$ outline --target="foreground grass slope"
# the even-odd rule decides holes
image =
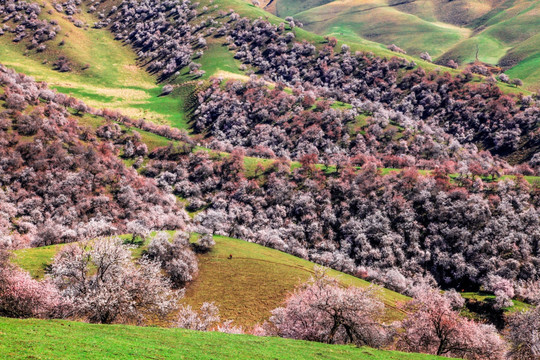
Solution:
[[[442,359],[435,356],[420,354],[413,354],[337,345],[331,345],[302,341],[246,335],[234,335],[212,332],[198,332],[179,329],[170,329],[113,325],[96,325],[65,321],[25,320],[0,318],[0,358],[5,359],[144,359],[285,359],[356,359],[387,360],[419,360]]]
[[[198,308],[206,301],[214,301],[219,308],[222,319],[234,319],[235,324],[250,327],[269,318],[271,310],[280,306],[286,297],[295,287],[308,280],[312,273],[315,264],[288,254],[256,244],[221,236],[215,236],[216,245],[210,253],[199,256],[199,275],[188,287],[182,302]],[[46,268],[51,262],[56,253],[64,244],[37,248],[23,249],[15,251],[14,262],[36,278],[43,278]],[[407,297],[386,289],[381,289],[380,296],[387,308],[386,320],[397,320],[403,318],[403,313],[396,308],[396,303],[407,301]],[[339,279],[343,284],[361,287],[371,286],[369,282],[331,269],[329,274]],[[145,247],[134,250],[134,256],[139,257]]]

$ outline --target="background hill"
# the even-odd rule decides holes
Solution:
[[[320,34],[353,36],[387,45],[394,43],[416,57],[423,51],[429,52],[436,62],[444,64],[451,59],[463,64],[477,60],[502,67],[509,76],[522,79],[530,89],[536,90],[540,88],[540,20],[540,4],[536,1],[515,0],[505,1],[485,1],[463,0],[452,1],[436,0],[413,1],[381,0],[296,1],[288,0],[275,0],[274,6],[268,8],[280,16],[293,16],[304,23],[306,29]]]

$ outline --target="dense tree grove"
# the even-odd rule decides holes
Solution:
[[[298,159],[307,154],[317,154],[322,162],[333,165],[349,159],[358,166],[368,161],[378,161],[388,167],[418,166],[425,168],[432,168],[444,161],[460,162],[460,167],[479,166],[486,173],[507,166],[504,162],[495,160],[488,152],[478,152],[474,146],[463,147],[456,138],[439,127],[416,121],[400,112],[385,109],[377,102],[353,100],[351,109],[333,108],[330,102],[316,99],[315,92],[296,89],[288,95],[281,86],[270,91],[266,82],[255,78],[248,82],[228,82],[223,88],[217,79],[209,88],[199,93],[199,106],[195,113],[194,130],[209,136],[210,146],[220,150],[230,150],[234,147],[243,147],[249,155]],[[354,129],[359,119],[365,119],[362,130]]]
[[[415,65],[398,58],[384,59],[360,52],[353,54],[349,51],[336,52],[330,45],[318,51],[313,44],[294,42],[294,36],[289,36],[284,26],[275,26],[266,21],[243,18],[233,24],[229,35],[236,58],[256,67],[271,80],[313,91],[319,96],[351,103],[356,100],[369,100],[410,117],[415,121],[426,123],[433,128],[440,127],[446,132],[453,135],[461,144],[478,143],[498,154],[506,155],[519,148],[538,149],[540,138],[537,131],[540,109],[529,97],[521,97],[517,100],[503,94],[499,88],[491,84],[470,85],[471,74],[467,73],[454,77],[447,73],[443,74],[436,72],[427,73],[421,68],[412,71]],[[527,160],[533,154],[528,152],[522,160]]]
[[[192,4],[189,0],[147,0],[143,1],[125,0],[117,6],[106,9],[99,8],[100,16],[103,20],[95,24],[97,28],[108,26],[115,35],[117,39],[131,45],[136,51],[140,61],[150,72],[159,74],[163,79],[175,75],[178,71],[193,62],[195,49],[199,52],[198,56],[202,55],[201,51],[206,47],[203,30],[207,24],[203,23],[194,25],[192,21],[199,15],[196,4]]]
[[[521,177],[491,181],[503,174],[540,174],[540,109],[536,98],[504,95],[491,79],[474,86],[471,72],[489,75],[489,70],[477,65],[455,77],[437,70],[429,73],[403,58],[382,59],[369,53],[352,53],[346,44],[337,51],[335,38],[320,46],[295,40],[294,27],[301,25],[292,18],[279,25],[243,18],[231,10],[218,12],[187,0],[124,0],[115,4],[94,0],[86,2],[88,12],[97,14],[96,28],[109,28],[118,40],[134,47],[141,65],[164,81],[187,67],[195,79],[205,72],[194,60],[203,55],[211,36],[223,38],[236,58],[263,76],[244,82],[213,79],[199,93],[191,124],[205,145],[228,155],[194,150],[195,142],[183,131],[126,117],[109,110],[97,110],[0,66],[0,249],[78,242],[60,249],[45,280],[40,283],[11,264],[6,252],[0,250],[0,315],[18,317],[72,317],[98,323],[138,323],[172,314],[185,286],[198,275],[197,253],[206,253],[214,246],[213,233],[260,243],[387,286],[414,298],[401,308],[408,316],[394,327],[381,322],[384,307],[374,289],[347,288],[321,273],[298,289],[275,311],[262,333],[323,342],[378,346],[392,344],[402,350],[476,359],[502,359],[506,346],[492,326],[465,319],[458,314],[464,301],[455,290],[443,294],[437,289],[487,290],[496,295],[494,309],[508,307],[515,296],[537,306],[540,301],[540,188]],[[7,0],[0,7],[4,25],[0,31],[14,33],[14,41],[27,40],[41,52],[60,29],[56,23],[38,19],[41,8],[33,3]],[[514,359],[535,359],[540,352],[539,307],[509,317],[507,333]],[[192,329],[240,333],[244,330],[220,319],[216,305],[205,302],[199,311],[181,306],[175,326]],[[141,258],[134,262],[130,249],[117,237],[80,241],[125,232],[132,233],[130,243],[150,240]],[[139,133],[129,128],[138,128],[178,141],[150,151]],[[163,230],[186,229],[189,218],[178,205],[180,197],[195,214],[190,230],[203,234],[195,244],[189,243],[189,234],[179,231],[172,236]],[[52,4],[78,26],[85,26],[72,17],[81,11],[82,0],[69,0]],[[90,114],[106,119],[96,130],[78,123]],[[71,71],[70,59],[60,57],[52,64],[58,71]],[[246,169],[245,155],[273,159]],[[162,96],[173,93],[174,85],[163,86]],[[401,168],[383,176],[379,167]],[[521,164],[513,168],[501,156]],[[388,48],[397,53],[403,52],[393,44]]]
[[[3,25],[0,29],[0,36],[8,32],[14,35],[13,42],[19,42],[25,39],[29,41],[30,48],[35,48],[39,51],[45,50],[45,45],[44,43],[55,38],[61,29],[55,21],[40,20],[38,17],[42,10],[39,4],[34,2],[7,0],[0,3],[0,15]]]
[[[420,274],[433,276],[438,283],[445,287],[477,288],[490,282],[489,274],[510,280],[537,280],[540,261],[538,189],[521,179],[488,183],[479,179],[463,178],[460,184],[451,183],[443,170],[426,177],[413,169],[381,176],[373,163],[366,164],[358,171],[347,165],[329,177],[314,166],[316,161],[303,158],[303,165],[291,171],[290,163],[279,159],[268,169],[261,168],[256,179],[246,179],[242,152],[235,150],[230,157],[215,160],[206,151],[187,154],[181,148],[171,146],[155,150],[149,155],[151,159],[142,170],[143,175],[156,178],[160,187],[190,201],[187,209],[192,211],[204,209],[194,218],[196,229],[253,241],[285,251],[333,268],[383,281],[394,281],[400,290],[407,288],[407,280],[398,280],[401,274],[411,279]]]
[[[98,6],[101,20],[96,26],[109,26],[118,39],[132,45],[148,70],[166,78],[178,73],[180,69],[188,65],[191,73],[200,75],[200,65],[192,61],[206,45],[206,36],[223,37],[237,59],[255,68],[268,80],[291,87],[295,97],[272,92],[244,91],[238,83],[225,93],[216,86],[200,96],[203,109],[196,115],[196,128],[217,140],[214,146],[250,146],[253,153],[264,156],[295,156],[312,152],[330,157],[351,150],[352,154],[378,151],[380,156],[392,156],[387,161],[399,165],[415,163],[428,158],[433,161],[451,157],[463,147],[467,149],[462,157],[477,153],[476,144],[498,155],[509,156],[515,162],[533,161],[534,151],[540,148],[540,139],[537,129],[540,113],[537,103],[529,96],[510,97],[491,82],[473,86],[471,71],[455,76],[437,71],[427,73],[413,63],[401,58],[383,59],[369,53],[357,52],[353,54],[346,45],[335,51],[336,41],[332,39],[320,50],[312,43],[296,41],[292,18],[285,24],[274,25],[262,19],[252,20],[240,17],[231,10],[199,9],[197,3],[177,0],[125,1],[117,6]],[[341,101],[353,105],[355,111],[334,111],[321,103],[318,111],[305,111],[318,98]],[[347,127],[358,114],[371,115],[367,132],[350,134]],[[228,101],[219,100],[224,95]]]
[[[296,42],[294,33],[286,30],[286,26],[231,15],[190,22],[197,15],[179,15],[182,23],[200,26],[197,30],[225,38],[236,58],[255,68],[276,86],[273,91],[254,80],[246,84],[234,82],[223,85],[217,80],[199,95],[200,107],[194,115],[194,130],[207,135],[211,147],[232,152],[231,158],[217,160],[204,153],[189,154],[192,146],[160,148],[148,155],[153,160],[145,164],[142,174],[157,179],[160,188],[189,200],[188,210],[206,209],[194,219],[199,229],[259,242],[339,269],[377,279],[395,281],[398,287],[409,287],[399,277],[416,275],[433,276],[441,286],[473,288],[491,284],[492,275],[512,281],[539,279],[538,189],[521,180],[486,183],[478,176],[497,176],[512,168],[487,152],[479,152],[475,145],[479,144],[493,153],[503,155],[515,154],[514,160],[527,160],[538,171],[538,163],[533,155],[539,144],[537,127],[540,111],[532,97],[511,98],[491,83],[473,85],[470,71],[454,77],[437,71],[428,73],[401,58],[384,59],[363,52],[351,53],[346,45],[338,53],[331,42],[319,49],[309,42]],[[286,160],[277,160],[271,170],[255,169],[258,178],[251,180],[242,175],[242,153],[234,147],[241,147],[252,156],[299,159],[302,167],[291,172]],[[167,32],[180,27],[170,23],[174,6],[194,12],[192,4],[172,1],[166,4],[151,3],[168,14],[159,22]],[[153,12],[147,3],[123,2],[121,15],[135,20]],[[413,169],[381,178],[375,168],[379,166],[437,168],[432,176],[422,176]],[[124,30],[118,38],[130,42],[137,49],[142,40],[157,45],[150,32]],[[137,21],[122,20],[114,7],[107,17],[112,30],[118,35],[119,22],[132,29]],[[337,166],[337,172],[328,178],[314,165],[319,162]],[[350,127],[359,116],[369,117],[363,130],[351,134]],[[352,109],[332,107],[334,99],[351,105]],[[459,173],[458,185],[448,182],[448,173]],[[531,174],[536,170],[524,165],[513,171]],[[285,86],[292,88],[292,95],[283,90]]]
[[[79,125],[69,109],[80,115],[89,110],[83,103],[47,89],[45,84],[36,83],[31,79],[0,66],[0,84],[4,91],[0,98],[7,109],[0,111],[0,185],[0,225],[3,242],[12,247],[47,245],[78,240],[125,231],[127,222],[137,220],[152,229],[180,229],[185,227],[186,213],[178,207],[175,196],[163,194],[152,180],[139,176],[135,170],[126,168],[119,158],[113,143],[102,133],[104,141],[100,141],[90,130]],[[139,136],[123,134],[123,142],[134,151],[131,156],[144,155],[147,151]]]
[[[229,157],[214,157],[206,152],[192,152],[192,142],[155,149],[150,154],[136,132],[131,134],[112,121],[94,131],[78,126],[70,111],[82,116],[89,111],[131,126],[142,127],[167,136],[185,138],[186,134],[129,119],[105,110],[96,112],[76,100],[48,90],[45,86],[1,67],[2,100],[7,108],[1,114],[2,138],[2,242],[12,247],[74,241],[127,230],[136,225],[148,229],[183,228],[186,217],[176,206],[174,194],[187,200],[191,211],[203,209],[194,220],[195,229],[204,234],[217,233],[245,239],[283,250],[328,266],[384,283],[401,292],[407,292],[416,276],[431,277],[443,287],[477,288],[482,285],[500,294],[501,306],[514,294],[505,282],[509,280],[523,298],[531,297],[539,276],[539,242],[538,189],[520,178],[489,183],[476,176],[489,174],[477,160],[464,167],[449,159],[429,177],[413,169],[381,176],[374,162],[367,157],[360,171],[346,155],[333,174],[325,174],[315,166],[319,160],[316,154],[300,155],[301,168],[292,169],[288,160],[278,159],[269,168],[257,167],[247,179],[242,150],[234,150]],[[192,255],[183,255],[179,283],[189,281],[196,268],[190,265]],[[132,158],[144,177],[124,167],[117,157]],[[173,265],[167,264],[156,254],[155,258],[172,277]],[[455,182],[450,182],[447,175],[454,170],[462,174]],[[212,245],[207,238],[194,248],[199,251]],[[249,83],[239,89],[253,88],[255,93],[262,91],[258,85]],[[165,249],[162,254],[176,254]]]

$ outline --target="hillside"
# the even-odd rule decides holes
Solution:
[[[0,318],[0,335],[6,338],[0,343],[0,351],[2,358],[17,359],[86,359],[90,357],[104,359],[263,359],[335,359],[364,359],[368,357],[374,360],[427,360],[444,359],[433,355],[414,354],[338,345],[330,345],[312,342],[266,337],[257,337],[249,335],[232,335],[214,332],[198,332],[179,329],[171,329],[115,325],[105,326],[66,321],[22,320]]]
[[[420,69],[406,58],[382,58],[344,46],[294,27],[294,23],[275,25],[280,19],[268,15],[269,22],[241,17],[267,14],[262,10],[239,0],[221,3],[231,5],[233,12],[220,13],[218,3],[210,7],[185,3],[173,10],[167,2],[153,1],[167,16],[158,16],[145,4],[134,11],[127,2],[114,10],[111,2],[101,2],[98,9],[79,9],[74,16],[96,16],[103,19],[89,27],[71,18],[58,33],[69,31],[71,26],[89,33],[107,28],[115,37],[114,44],[138,52],[133,65],[152,74],[156,81],[171,81],[172,93],[156,99],[183,99],[190,116],[189,127],[195,132],[194,141],[176,129],[151,125],[104,111],[105,125],[90,116],[77,116],[113,143],[118,155],[147,179],[152,177],[161,189],[177,196],[194,216],[195,225],[237,238],[255,241],[351,272],[358,266],[382,266],[385,271],[407,263],[409,275],[418,273],[418,267],[435,272],[439,280],[450,281],[445,271],[455,271],[459,264],[433,264],[439,260],[423,257],[424,246],[433,246],[428,234],[449,238],[448,229],[459,223],[467,228],[466,239],[481,237],[481,228],[457,219],[440,217],[435,213],[426,216],[423,203],[416,200],[425,186],[434,197],[421,200],[438,204],[429,209],[448,206],[437,193],[450,196],[456,209],[477,204],[476,191],[486,187],[479,195],[488,217],[481,219],[487,227],[495,217],[509,217],[502,203],[489,201],[493,193],[504,199],[505,189],[488,181],[509,173],[533,174],[538,150],[537,109],[531,96],[512,97],[503,93],[497,85],[480,82],[480,78],[467,74],[457,75]],[[29,58],[38,59],[56,40],[47,40],[41,53],[27,37],[17,41],[17,30],[3,36]],[[51,68],[71,66],[72,70],[54,73],[77,76],[85,71],[73,55],[65,54],[71,65],[58,57]],[[433,170],[441,165],[445,167],[436,172],[413,173],[405,171],[380,178],[376,167]],[[160,149],[169,140],[129,129],[138,126],[184,142]],[[422,230],[417,233],[394,208],[410,207],[411,217]],[[382,207],[385,228],[371,230],[371,223]],[[381,257],[380,236],[391,234],[385,241],[394,257]],[[535,224],[524,221],[510,230],[526,235]],[[375,188],[350,186],[375,174]],[[237,76],[241,82],[216,79],[205,81],[213,73]],[[476,274],[472,285],[463,274],[454,281],[475,287],[484,275]],[[365,197],[371,200],[361,206],[341,200]],[[415,261],[410,263],[403,254],[408,253],[412,235]],[[160,39],[144,27],[150,18],[152,30],[165,30]],[[217,150],[217,154],[198,150],[195,141]],[[271,166],[259,166],[257,157],[284,158],[278,161],[263,160]],[[337,171],[321,173],[317,163],[334,166]],[[389,196],[371,198],[370,192],[382,188]],[[39,13],[41,17],[59,16],[57,9]],[[227,59],[227,72],[216,66],[218,59]],[[461,251],[457,243],[444,251],[450,255]],[[455,183],[450,184],[447,175],[459,173]],[[529,204],[515,208],[518,213],[529,211]],[[259,75],[247,82],[242,72]],[[514,169],[497,155],[520,165]],[[181,26],[169,26],[177,21],[175,13],[179,13]],[[518,182],[517,191],[530,192]],[[470,258],[483,255],[470,250]],[[134,143],[144,154],[133,152]],[[359,228],[367,238],[357,238]],[[301,168],[287,159],[301,161]],[[313,216],[324,220],[313,224]],[[394,198],[393,187],[401,194]],[[161,52],[150,50],[164,46]],[[297,42],[312,39],[315,43]]]
[[[38,16],[45,21],[58,23],[60,28],[56,38],[45,42],[45,50],[39,51],[25,39],[15,43],[13,36],[6,32],[0,39],[5,54],[0,60],[20,71],[35,76],[37,80],[48,82],[52,88],[73,95],[94,107],[105,107],[120,110],[123,114],[134,117],[140,117],[153,122],[191,131],[194,107],[197,100],[195,92],[200,90],[195,83],[215,75],[227,79],[246,80],[256,64],[248,64],[227,47],[227,38],[220,34],[210,35],[200,24],[215,17],[219,20],[223,18],[218,9],[226,6],[243,16],[253,17],[262,16],[277,25],[281,20],[241,0],[228,0],[223,4],[217,3],[185,24],[194,28],[191,38],[183,41],[184,50],[190,47],[191,53],[196,52],[194,61],[201,69],[194,72],[183,63],[176,68],[175,79],[170,79],[151,66],[164,60],[147,61],[143,59],[140,46],[130,50],[126,43],[131,44],[132,39],[123,39],[117,32],[116,36],[106,29],[115,16],[98,22],[98,13],[88,4],[83,2],[74,15],[67,17],[61,12],[52,9],[53,4],[47,1],[39,2],[44,7]],[[354,40],[351,44],[351,50],[371,51],[385,57],[396,55],[374,43],[361,42],[357,45]],[[305,40],[313,42],[320,48],[327,42],[324,38],[295,27],[292,31],[298,41]],[[57,72],[53,66],[61,58],[67,59],[72,71]],[[175,84],[174,91],[168,96],[159,96],[164,80]],[[110,11],[112,3],[103,1],[98,10],[104,13]],[[530,157],[530,151],[516,156],[513,162],[521,162]],[[502,90],[514,92],[518,90],[500,82]],[[433,65],[416,59],[418,63],[427,69],[434,69]],[[198,39],[203,39],[207,45],[203,50],[197,45]],[[124,31],[133,30],[133,24],[126,23]],[[91,47],[111,50],[87,51]],[[230,28],[230,22],[223,21],[224,26]],[[83,22],[83,26],[76,26],[77,21]],[[491,149],[493,144],[485,144],[486,148]],[[210,2],[204,1],[200,7]],[[145,36],[142,32],[137,38]],[[156,76],[160,85],[156,85]]]
[[[306,1],[186,0],[6,0],[0,3],[0,256],[0,334],[15,333],[24,345],[34,340],[36,347],[5,343],[5,351],[30,358],[35,347],[45,356],[98,356],[109,351],[112,357],[293,357],[394,358],[408,355],[352,348],[315,348],[306,343],[273,343],[282,340],[164,329],[172,326],[196,330],[263,335],[479,359],[502,360],[509,346],[522,349],[520,333],[531,334],[539,316],[540,262],[540,97],[532,92],[536,68],[537,7],[535,3],[464,0],[412,2],[310,0]],[[511,67],[527,74],[526,82],[497,75],[500,68],[482,66],[481,61]],[[145,328],[109,326],[110,342],[94,334],[103,329],[67,320],[104,324],[141,325]],[[56,321],[5,321],[2,317],[60,319]],[[419,60],[418,54],[427,49],[436,61]],[[313,268],[317,264],[331,269],[329,278]],[[374,290],[365,279],[387,287]],[[445,326],[451,342],[437,330]],[[446,60],[461,60],[461,69]],[[52,341],[42,342],[48,330]],[[262,342],[269,346],[250,350]]]
[[[312,276],[315,264],[288,254],[256,244],[220,236],[215,236],[216,246],[209,254],[199,255],[199,276],[188,287],[183,303],[199,308],[203,302],[214,301],[219,308],[222,319],[234,319],[234,323],[249,328],[268,319],[272,310],[281,305],[289,292]],[[14,262],[36,278],[42,278],[46,267],[51,264],[53,257],[62,245],[16,250]],[[386,312],[386,320],[397,320],[403,318],[403,313],[395,309],[396,303],[407,301],[409,298],[386,289],[381,289],[381,298],[387,307]],[[330,275],[335,277],[348,286],[367,287],[370,283],[352,276],[331,270]],[[133,252],[135,257],[139,257],[144,247]],[[232,259],[227,258],[232,254]]]
[[[455,227],[455,219],[425,213],[422,203],[415,199],[425,186],[434,197],[422,199],[438,204],[429,209],[448,206],[437,194],[450,192],[454,207],[475,206],[480,202],[472,199],[477,189],[477,178],[494,179],[511,166],[485,151],[480,151],[473,144],[480,144],[495,153],[515,156],[515,163],[532,159],[538,146],[535,119],[538,111],[531,98],[506,96],[497,86],[478,84],[475,77],[436,72],[427,73],[403,58],[377,58],[367,53],[351,53],[345,45],[339,52],[318,37],[317,46],[307,43],[292,43],[295,36],[306,40],[304,31],[293,29],[294,33],[264,21],[252,22],[243,19],[223,21],[221,30],[231,35],[225,39],[219,33],[197,38],[196,43],[228,41],[230,49],[220,48],[247,67],[260,68],[259,74],[270,81],[297,84],[300,80],[309,90],[287,89],[281,83],[274,87],[257,80],[221,83],[219,79],[197,83],[197,96],[190,106],[196,106],[191,125],[201,140],[220,153],[194,152],[194,142],[167,127],[152,128],[160,134],[173,134],[185,143],[159,149],[157,144],[166,145],[169,140],[145,134],[146,139],[128,139],[134,132],[112,122],[126,122],[128,127],[142,127],[140,122],[103,111],[107,118],[103,125],[91,117],[81,116],[80,121],[89,124],[114,143],[117,154],[147,178],[154,178],[161,188],[176,195],[194,215],[195,224],[229,236],[258,242],[306,257],[323,264],[352,272],[359,266],[382,266],[384,272],[406,263],[410,275],[427,266],[442,280],[446,271],[455,271],[459,264],[444,264],[442,270],[433,263],[439,260],[423,257],[424,246],[433,246],[431,241],[424,242],[430,231],[435,236],[449,237],[446,226]],[[358,165],[381,164],[390,167],[419,167],[432,169],[443,163],[445,168],[437,173],[438,182],[414,172],[395,173],[383,178],[370,165],[357,172]],[[418,226],[426,230],[414,235],[416,260],[411,263],[403,255],[410,245],[407,220],[393,209],[408,206]],[[481,219],[487,226],[493,218],[510,216],[502,204],[490,202],[487,190],[479,195],[490,217]],[[257,167],[257,157],[244,157],[245,153],[267,157],[289,156],[303,161],[301,167],[286,160],[265,161],[270,167]],[[367,196],[377,188],[390,192],[384,199],[372,198],[361,207],[341,200]],[[170,71],[158,60],[153,60],[145,69],[162,79],[169,79]],[[187,79],[203,78],[209,74],[181,69],[180,76],[170,80],[175,84]],[[116,15],[114,29],[121,28],[120,37],[137,23]],[[146,147],[152,152],[136,157],[131,146],[151,139],[158,142]],[[263,11],[241,1],[231,3],[239,11],[252,16]],[[456,283],[476,288],[483,275],[475,275],[474,283],[461,274]],[[481,228],[467,222],[465,237],[470,240],[479,235]],[[321,174],[317,153],[325,163],[336,167],[335,173]],[[528,222],[508,230],[526,234],[536,224]],[[202,19],[185,24],[201,33],[200,22],[215,10],[206,9]],[[370,228],[375,216],[384,217],[384,229]],[[445,174],[459,172],[457,184],[449,184]],[[487,183],[487,187],[504,197],[504,188]],[[170,44],[193,52],[194,43]],[[444,250],[448,254],[460,253],[461,247],[457,244]],[[298,58],[305,65],[313,65],[308,72],[297,69]],[[386,241],[389,249],[380,247],[380,236],[390,234]],[[221,152],[232,152],[239,146],[234,156],[220,156]],[[204,47],[202,58],[216,48]],[[517,191],[528,192],[528,188],[517,183]],[[483,256],[481,252],[469,251],[469,257]],[[390,251],[394,255],[387,260],[381,251]],[[324,222],[312,223],[313,216],[320,216]],[[528,206],[520,206],[515,211],[526,213]],[[400,196],[391,195],[394,186],[400,191]],[[141,41],[135,35],[123,41]],[[286,40],[293,46],[276,46]],[[367,238],[358,237],[357,226]],[[358,181],[366,187],[350,186]],[[281,141],[284,137],[295,141],[291,143]],[[335,99],[346,105],[336,107]],[[127,4],[121,11],[130,14]],[[467,189],[455,191],[454,185]],[[143,122],[145,129],[153,126]]]
[[[537,66],[540,60],[539,46],[540,42],[538,12],[538,3],[527,1],[454,1],[450,2],[437,0],[400,2],[383,0],[367,1],[318,1],[298,2],[286,0],[276,0],[274,6],[275,12],[281,16],[293,16],[304,23],[306,29],[320,34],[353,36],[387,45],[394,43],[412,55],[419,56],[421,52],[427,51],[437,63],[445,64],[451,59],[463,65],[477,60],[490,64],[501,66],[509,76],[522,79],[532,91],[540,88],[540,73]]]
[[[143,222],[152,227],[158,223],[166,229],[184,228],[187,216],[174,197],[168,196],[157,187],[155,183],[141,176],[132,168],[126,166],[122,160],[130,157],[125,150],[121,157],[104,138],[98,139],[95,132],[90,131],[79,118],[89,117],[89,108],[78,100],[49,90],[44,83],[37,83],[27,76],[19,74],[0,65],[0,106],[2,171],[1,190],[2,207],[2,245],[15,248],[56,244],[103,235],[109,235],[126,229],[131,221]],[[127,135],[124,140],[131,144],[131,155],[148,153],[148,147],[137,134]]]

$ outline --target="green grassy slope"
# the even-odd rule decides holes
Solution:
[[[462,297],[466,299],[474,300],[480,302],[484,302],[495,301],[495,295],[489,293],[479,292],[464,292],[466,293],[461,293]],[[518,300],[512,300],[513,305],[508,307],[503,310],[506,312],[513,313],[521,311],[525,311],[531,309],[532,306],[528,304]]]
[[[200,272],[199,278],[187,288],[186,302],[197,307],[209,299],[217,303],[224,318],[243,319],[235,323],[249,326],[267,319],[270,311],[280,305],[288,293],[298,285],[308,280],[313,272],[314,264],[310,262],[288,254],[256,244],[220,236],[215,236],[216,247],[210,254],[200,256],[199,262]],[[396,303],[407,301],[407,297],[383,288],[380,293],[381,299],[387,307],[387,319],[398,319],[402,317],[402,313],[395,308]],[[367,287],[371,284],[361,279],[332,270],[328,273],[348,286]],[[228,259],[228,255],[232,255],[232,259]]]
[[[368,1],[356,1],[334,2],[295,15],[305,24],[306,29],[319,33],[336,34],[346,33],[350,31],[363,38],[387,45],[394,43],[416,56],[421,52],[427,51],[436,56],[444,53],[453,44],[460,41],[468,36],[469,31],[455,26],[428,21],[414,15],[401,11],[397,7],[389,6],[387,0],[372,0]]]
[[[0,359],[33,359],[50,360],[68,359],[72,360],[81,359],[194,359],[292,359],[297,360],[306,359],[358,359],[385,360],[420,360],[443,359],[435,356],[420,354],[412,354],[339,345],[332,345],[294,340],[246,335],[232,335],[214,332],[198,332],[179,329],[170,329],[113,325],[96,325],[65,321],[25,320],[0,318]]]
[[[182,128],[186,127],[181,101],[173,96],[159,97],[162,85],[157,84],[155,79],[136,65],[135,55],[129,48],[114,40],[113,35],[105,29],[84,29],[76,27],[55,10],[49,15],[48,10],[52,9],[51,2],[47,0],[39,1],[44,5],[43,18],[57,20],[62,29],[57,38],[47,43],[47,51],[38,54],[34,50],[27,52],[25,43],[13,44],[11,35],[0,36],[0,62],[18,71],[34,77],[37,81],[46,81],[51,87],[85,101],[88,105],[98,108],[105,107],[118,110],[128,116],[141,117],[159,123],[167,123]],[[74,71],[67,73],[61,73],[52,69],[50,64],[60,56],[66,56],[74,65]],[[75,16],[90,25],[96,20],[84,12]],[[83,65],[89,65],[88,69],[82,70]],[[64,41],[64,45],[60,46],[60,41]]]
[[[271,13],[260,7],[253,6],[249,0],[200,0],[201,6],[205,5],[210,7],[209,14],[216,13],[221,9],[232,9],[242,16],[248,17],[253,19],[260,18],[267,20],[276,25],[284,22],[283,18]],[[345,33],[343,34],[334,34],[338,40],[337,49],[344,43],[350,45],[352,51],[360,51],[373,52],[375,55],[383,57],[393,57],[398,55],[386,49],[386,47],[378,43],[355,36],[349,36]],[[324,36],[305,29],[296,27],[293,31],[297,41],[301,41],[305,40],[311,42],[316,46],[321,47],[327,43]],[[203,59],[196,61],[203,64],[202,69],[208,72],[208,68],[205,68],[204,62],[212,63],[215,61],[219,64],[231,64],[231,59],[213,55],[217,52],[211,51],[203,56]],[[401,56],[409,60],[414,60],[421,66],[428,70],[432,70],[440,67],[425,61],[405,55]],[[312,1],[303,1],[299,3],[304,7]],[[452,69],[446,68],[443,70],[456,74]],[[215,42],[219,43],[223,39],[211,39]],[[210,4],[217,5],[215,9]],[[210,67],[210,73],[212,73],[212,67]],[[238,70],[237,75],[242,74]]]
[[[527,40],[520,43],[505,54],[505,56],[501,59],[501,63],[512,67],[506,72],[510,77],[514,77],[522,79],[525,82],[531,84],[535,84],[534,89],[539,92],[540,88],[540,52],[539,48],[540,40],[540,33],[533,36]]]
[[[197,308],[205,301],[214,301],[219,308],[222,319],[234,319],[235,324],[249,327],[268,319],[271,310],[281,305],[289,292],[302,283],[308,280],[313,272],[313,263],[285,253],[256,244],[220,236],[215,236],[216,246],[210,253],[199,256],[199,274],[196,280],[188,286],[183,302]],[[15,251],[14,262],[36,278],[43,278],[45,267],[51,263],[55,254],[64,244],[37,248],[23,249]],[[382,288],[380,297],[387,307],[386,320],[394,320],[402,318],[403,314],[395,307],[397,302],[405,302],[410,298]],[[348,286],[367,287],[370,283],[352,276],[332,270],[328,273]],[[142,249],[133,252],[135,257],[140,256]],[[232,254],[232,259],[227,258]]]
[[[268,4],[265,8],[270,11],[273,11],[269,9],[274,5],[275,13],[278,16],[283,18],[294,15],[299,13],[310,9],[316,7],[326,4],[334,0],[305,0],[301,1],[295,0],[275,0],[273,1],[267,1]]]

